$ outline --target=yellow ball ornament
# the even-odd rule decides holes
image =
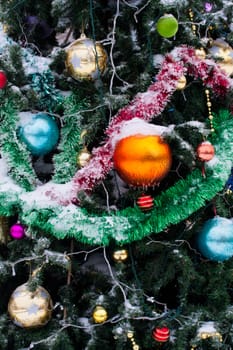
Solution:
[[[117,262],[123,262],[127,260],[128,256],[128,251],[125,249],[122,249],[114,251],[113,256],[114,261]]]
[[[77,164],[81,167],[82,167],[86,166],[89,162],[91,158],[91,154],[85,146],[80,152],[77,157]]]
[[[8,312],[11,318],[16,325],[25,328],[34,328],[41,327],[47,324],[50,319],[52,315],[53,305],[52,300],[48,292],[43,287],[39,286],[33,291],[30,290],[29,285],[26,283],[15,289],[10,298],[8,305]]]
[[[99,305],[97,306],[96,306],[93,312],[93,319],[95,323],[102,323],[106,321],[108,317],[108,316],[107,312],[105,308]]]
[[[180,77],[178,81],[176,89],[178,90],[182,90],[186,87],[187,81],[185,76],[184,75]]]
[[[222,335],[218,332],[204,332],[199,335],[201,339],[215,338],[219,340],[221,343],[222,341]]]
[[[107,54],[103,47],[100,43],[96,42],[89,38],[87,38],[85,34],[81,34],[80,38],[75,41],[70,45],[66,49],[66,59],[65,64],[68,72],[74,79],[79,80],[84,80],[82,79],[90,80],[94,80],[98,78],[99,74],[103,73],[106,68],[107,64]]]
[[[233,50],[229,44],[223,40],[222,39],[218,39],[211,42],[210,43],[210,47],[208,51],[211,57],[215,59],[217,64],[223,69],[228,76],[232,76],[233,74]]]
[[[204,49],[204,48],[201,47],[201,48],[196,49],[195,52],[196,56],[200,59],[205,59],[206,57],[206,53]]]

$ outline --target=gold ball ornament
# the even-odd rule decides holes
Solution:
[[[85,146],[78,155],[77,158],[77,164],[81,167],[82,167],[86,166],[89,162],[91,158],[91,154]]]
[[[199,48],[195,50],[195,52],[196,56],[200,59],[205,59],[206,57],[206,53],[204,49],[205,48]]]
[[[41,327],[47,324],[50,319],[52,315],[53,305],[52,300],[48,292],[44,288],[40,286],[36,288],[36,290],[32,291],[29,289],[29,285],[26,283],[15,289],[10,298],[8,305],[8,312],[11,318],[16,325],[25,328],[34,328]]]
[[[176,89],[178,90],[182,90],[186,87],[187,81],[185,76],[184,75],[180,77],[177,83]]]
[[[9,30],[9,26],[7,24],[3,24],[3,27],[2,25],[3,32],[7,34],[8,30]]]
[[[211,57],[215,59],[217,64],[221,67],[228,76],[231,76],[233,73],[233,50],[229,44],[223,40],[221,39],[217,39],[210,42],[210,47],[208,51]]]
[[[203,324],[197,331],[197,334],[195,339],[193,339],[192,343],[191,350],[195,350],[195,349],[199,348],[198,344],[200,341],[204,341],[210,339],[217,343],[217,342],[222,343],[223,339],[222,335],[216,330],[214,322],[210,321],[208,321],[204,323]]]
[[[125,249],[122,249],[114,251],[113,256],[114,261],[119,263],[122,262],[126,261],[128,257],[128,251]]]
[[[81,34],[80,38],[75,41],[70,45],[66,49],[66,59],[65,64],[68,72],[74,79],[79,80],[84,80],[82,79],[90,80],[94,80],[98,78],[99,74],[103,73],[106,68],[107,64],[107,54],[103,47],[100,43],[96,42],[89,38],[87,38],[85,34]]]
[[[93,312],[93,319],[95,323],[102,323],[106,321],[108,317],[108,316],[107,312],[105,308],[99,305],[97,306],[96,306]]]
[[[222,335],[218,332],[203,332],[198,336],[202,339],[215,338],[220,342],[222,342]]]

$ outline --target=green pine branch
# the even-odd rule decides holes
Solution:
[[[6,101],[0,112],[0,144],[1,156],[6,160],[8,167],[8,175],[20,186],[27,191],[30,191],[34,189],[36,184],[36,175],[32,167],[30,155],[25,146],[21,143],[17,137],[17,131],[16,133],[18,118],[15,110],[12,105],[11,101]]]

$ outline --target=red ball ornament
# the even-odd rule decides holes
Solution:
[[[0,89],[2,89],[6,86],[7,80],[7,78],[4,72],[2,71],[0,71]]]
[[[167,342],[167,340],[168,340],[170,336],[170,332],[169,328],[165,327],[161,327],[161,328],[158,327],[153,330],[152,335],[153,339],[159,342]]]
[[[215,151],[213,146],[210,142],[206,141],[203,141],[197,148],[197,155],[199,159],[200,160],[204,162],[208,162],[209,161],[214,157]]]
[[[144,195],[140,196],[137,200],[137,204],[142,211],[148,211],[152,209],[154,205],[153,197],[149,195]]]
[[[171,151],[169,146],[159,135],[149,135],[138,134],[130,136],[121,139],[116,145],[113,157],[114,167],[123,180],[130,185],[146,187],[149,186],[153,186],[157,184],[166,176],[170,169],[172,161]]]
[[[19,223],[15,223],[17,224],[12,225],[10,229],[10,234],[13,239],[19,240],[23,238],[24,238],[25,234],[25,229],[23,225]]]

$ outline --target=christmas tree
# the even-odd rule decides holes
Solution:
[[[233,204],[232,138],[233,124],[232,83],[233,65],[233,2],[226,0],[209,2],[185,0],[110,0],[88,1],[60,0],[38,1],[0,0],[0,208],[0,350],[114,349],[119,350],[182,349],[233,349],[233,276],[232,208]]]

